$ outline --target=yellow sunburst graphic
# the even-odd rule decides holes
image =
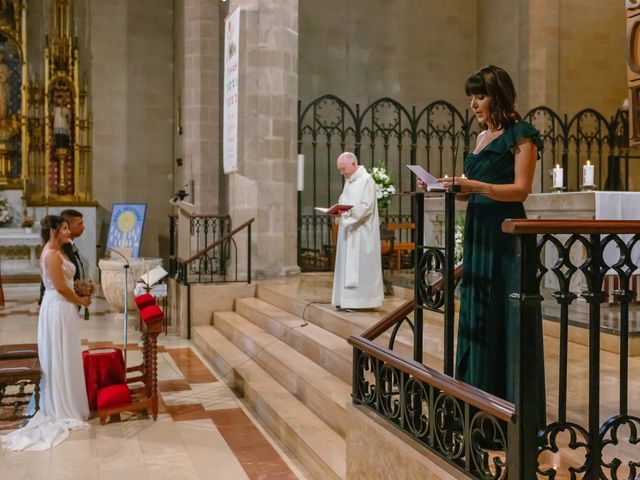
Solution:
[[[129,211],[125,211],[118,217],[117,222],[118,228],[120,231],[125,233],[131,231],[134,227],[136,223],[136,218],[134,214]]]

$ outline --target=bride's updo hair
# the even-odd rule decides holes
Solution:
[[[44,243],[48,242],[50,238],[50,233],[52,228],[57,234],[65,221],[63,218],[57,215],[46,215],[41,221],[41,236]]]

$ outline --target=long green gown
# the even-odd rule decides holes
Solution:
[[[522,202],[502,202],[493,200],[481,194],[471,194],[468,202],[464,233],[463,271],[456,363],[456,378],[509,401],[514,402],[513,376],[515,348],[517,344],[514,327],[517,317],[516,307],[509,299],[509,294],[517,290],[520,264],[516,236],[501,232],[501,224],[506,219],[527,218]],[[468,154],[464,162],[465,175],[471,179],[496,184],[509,184],[514,182],[515,157],[513,151],[521,140],[527,138],[532,140],[540,151],[543,147],[538,131],[528,123],[520,121],[513,124],[477,154]],[[541,427],[544,423],[544,361],[542,347],[542,322],[538,311],[534,318],[524,320],[536,322],[538,338],[531,339],[539,348],[536,365],[532,366],[530,376],[526,381],[534,381],[540,385],[537,403],[539,416],[535,421]]]

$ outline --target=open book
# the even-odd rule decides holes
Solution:
[[[169,273],[160,266],[156,266],[156,267],[147,272],[138,278],[148,286],[151,286],[158,282],[163,278]]]
[[[425,185],[427,191],[445,191],[444,185],[438,182],[437,178],[429,173],[422,167],[418,165],[406,165]]]
[[[351,209],[354,206],[350,205],[336,204],[328,208],[318,207],[313,208],[315,211],[322,214],[333,215],[338,215]]]

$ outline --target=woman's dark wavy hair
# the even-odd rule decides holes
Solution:
[[[516,91],[512,79],[506,71],[499,67],[492,65],[488,65],[469,77],[465,85],[465,92],[467,96],[476,95],[485,95],[490,97],[489,114],[493,129],[505,129],[522,118],[515,108],[516,96]],[[485,125],[480,125],[484,128],[488,127]]]
[[[55,215],[46,215],[41,221],[41,237],[46,244],[50,239],[51,229],[58,233],[63,224],[67,222],[61,216]]]

